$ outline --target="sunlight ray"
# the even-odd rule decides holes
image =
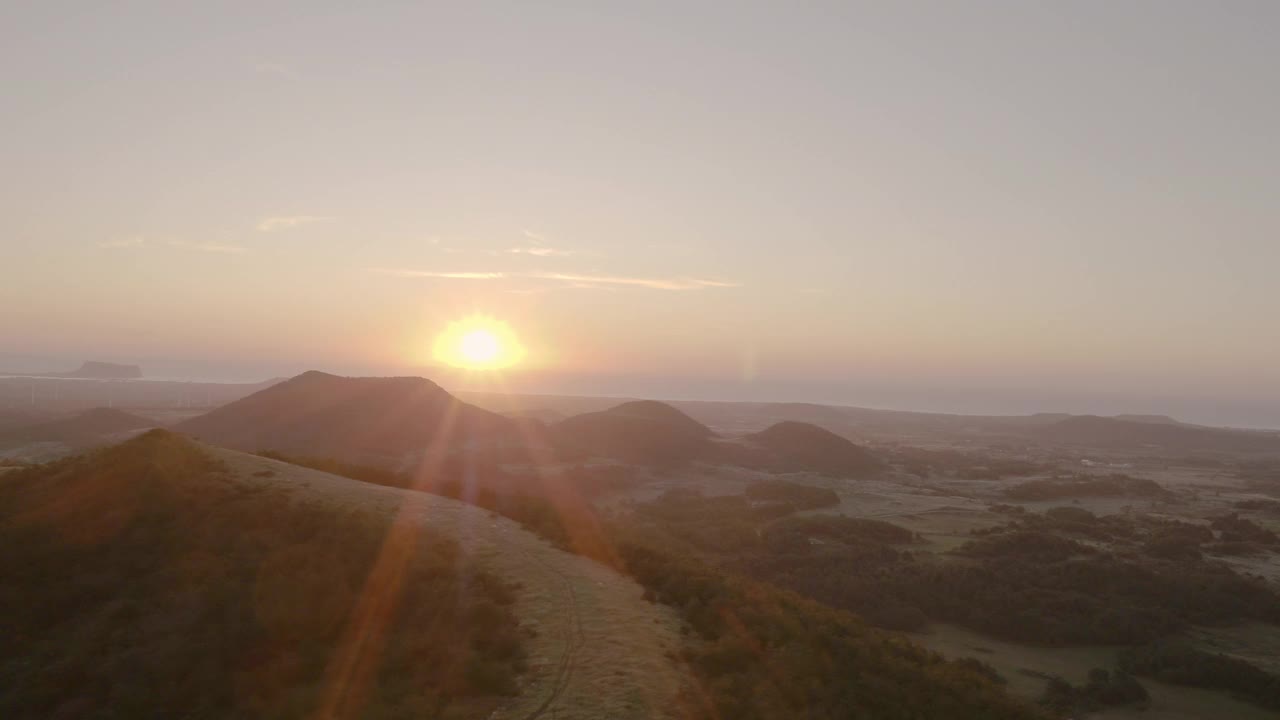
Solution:
[[[401,586],[405,570],[414,554],[420,527],[418,517],[423,507],[415,503],[416,493],[406,493],[350,616],[326,675],[326,685],[316,717],[320,720],[336,720],[358,716],[366,698],[386,642],[386,631],[401,598]],[[423,463],[440,462],[452,436],[458,406],[454,402],[448,408],[423,459]]]

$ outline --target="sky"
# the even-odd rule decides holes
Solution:
[[[0,6],[0,159],[0,360],[12,366],[94,359],[140,362],[150,374],[254,379],[315,368],[347,373],[440,373],[457,386],[501,384],[514,390],[681,398],[795,400],[956,412],[1165,412],[1221,425],[1280,426],[1280,137],[1280,3],[1129,0],[1123,2],[515,3],[5,3]],[[451,375],[433,364],[432,341],[451,322],[480,312],[508,324],[527,354],[499,377]]]

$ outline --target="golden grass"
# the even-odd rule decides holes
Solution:
[[[519,584],[515,608],[523,626],[534,633],[526,642],[529,660],[520,695],[491,716],[496,720],[529,720],[539,717],[563,720],[606,718],[661,718],[670,713],[685,676],[677,662],[680,645],[679,622],[672,609],[645,601],[639,584],[591,560],[561,551],[507,519],[463,503],[438,496],[368,484],[248,454],[218,449],[212,451],[233,469],[237,482],[262,486],[306,501],[324,501],[393,513],[408,508],[404,516],[457,540],[462,550],[502,579]],[[264,470],[274,471],[272,476],[253,476]]]

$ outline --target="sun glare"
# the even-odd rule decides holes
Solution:
[[[434,354],[436,359],[452,366],[470,370],[490,370],[511,367],[524,359],[524,349],[513,331],[506,323],[487,316],[476,315],[450,324],[434,343]]]

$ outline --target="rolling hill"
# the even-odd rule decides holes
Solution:
[[[883,468],[883,463],[866,449],[821,427],[809,423],[793,421],[783,421],[744,438],[747,444],[767,451],[770,457],[765,462],[779,469],[796,470],[805,470],[835,475],[857,477],[875,472]]]
[[[1054,423],[1024,430],[1026,435],[1045,442],[1103,448],[1186,453],[1204,452],[1239,453],[1280,453],[1280,434],[1272,433],[1222,429],[1171,423],[1163,421],[1143,422],[1096,416],[1074,416]]]
[[[673,653],[681,641],[670,610],[643,600],[636,583],[596,563],[555,549],[510,521],[444,497],[368,484],[230,450],[208,448],[170,432],[154,431],[117,446],[8,474],[0,485],[0,576],[0,715],[6,718],[97,717],[107,707],[113,717],[257,717],[658,718],[675,705],[681,679]]]
[[[178,425],[174,429],[218,445],[252,451],[265,449],[394,465],[410,455],[431,449],[448,451],[467,446],[483,446],[515,441],[518,436],[516,425],[509,419],[458,400],[433,382],[419,377],[341,377],[311,370]]]
[[[815,424],[858,443],[879,440],[902,442],[969,442],[1024,445],[1030,442],[1054,442],[1134,449],[1162,447],[1168,451],[1207,452],[1274,452],[1280,445],[1280,433],[1194,425],[1163,415],[1119,415],[1112,417],[1083,416],[1057,412],[1026,415],[969,415],[877,409],[850,406],[787,402],[681,401],[666,403],[717,432],[728,436],[758,432],[781,421],[794,421]],[[607,398],[537,395],[504,395],[480,393],[466,395],[479,405],[498,411],[523,407],[566,413],[598,412]],[[1135,431],[1132,425],[1158,426],[1197,432],[1163,434],[1148,428]],[[1090,431],[1072,425],[1106,425],[1108,421],[1122,424]],[[1189,447],[1179,448],[1178,443],[1190,441]]]
[[[557,443],[570,451],[638,463],[659,465],[674,464],[690,460],[706,450],[713,435],[710,429],[670,405],[655,401],[630,401],[606,410],[579,415],[566,419],[553,427],[553,435]]]

